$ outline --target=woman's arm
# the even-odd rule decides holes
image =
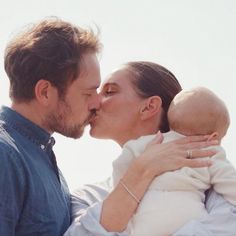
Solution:
[[[92,185],[85,185],[84,187],[73,192],[71,196],[72,214],[72,218],[73,220],[71,225],[63,236],[89,236],[93,235],[100,236],[127,236],[126,232],[119,233],[117,232],[107,232],[104,228],[100,223],[100,218],[102,205],[102,201],[106,198],[110,191],[109,180],[108,180],[100,184]]]
[[[72,198],[72,216],[73,220],[72,224],[64,235],[65,236],[122,236],[128,235],[125,231],[129,220],[133,215],[138,205],[136,201],[125,189],[121,184],[118,184],[114,190],[109,194],[109,187],[88,186],[74,194]],[[127,186],[138,199],[142,199],[143,195],[154,178],[164,172],[178,169],[184,166],[195,167],[202,167],[210,165],[209,161],[205,161],[197,159],[186,159],[187,155],[187,150],[193,150],[193,158],[200,157],[210,156],[215,154],[215,152],[209,150],[205,151],[199,149],[216,144],[215,141],[206,143],[207,137],[191,137],[185,138],[168,143],[159,144],[162,140],[162,136],[159,135],[155,141],[150,144],[142,154],[141,156],[134,160],[125,174],[122,179]]]
[[[192,167],[201,167],[208,166],[212,163],[206,160],[196,159],[187,159],[187,151],[191,149],[193,158],[211,156],[215,154],[215,151],[207,150],[199,150],[202,148],[217,144],[217,141],[207,141],[208,137],[198,136],[187,137],[167,143],[160,144],[162,138],[159,134],[154,142],[148,146],[141,156],[133,161],[122,179],[123,183],[127,186],[131,193],[141,200],[153,179],[157,176],[167,171],[175,170],[185,166]],[[100,224],[109,232],[121,232],[125,230],[130,219],[133,215],[138,207],[138,203],[131,194],[130,195],[121,183],[116,186],[116,187],[103,202]]]

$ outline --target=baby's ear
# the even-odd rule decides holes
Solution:
[[[214,132],[209,136],[207,141],[211,141],[219,138],[219,136],[218,132]]]

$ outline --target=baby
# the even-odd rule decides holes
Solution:
[[[213,163],[210,167],[196,168],[195,169],[186,167],[176,171],[168,172],[155,178],[142,200],[138,208],[136,213],[131,220],[128,226],[131,236],[164,236],[171,235],[175,232],[188,221],[202,217],[207,214],[204,203],[205,197],[205,191],[212,186],[217,193],[222,194],[224,198],[232,204],[236,205],[236,170],[226,159],[225,152],[221,146],[214,146],[217,152],[211,159]],[[228,111],[224,103],[212,92],[208,89],[202,87],[198,87],[188,91],[183,91],[176,95],[170,106],[168,113],[168,118],[171,131],[164,134],[164,142],[168,142],[184,136],[193,135],[201,135],[210,134],[210,139],[216,139],[220,141],[225,135],[229,126],[230,120]],[[154,135],[143,136],[136,140],[129,141],[124,145],[122,153],[113,163],[113,186],[117,185],[131,161],[143,151],[148,143],[156,136]],[[191,149],[188,154],[191,159]]]

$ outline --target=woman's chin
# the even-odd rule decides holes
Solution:
[[[106,135],[102,132],[101,132],[95,128],[93,127],[91,127],[89,133],[91,137],[98,139],[111,139],[111,138],[107,136],[109,135]]]
[[[90,128],[89,133],[91,137],[95,138],[102,139],[102,136],[99,131],[98,133],[98,129],[97,131],[96,129],[94,126],[90,126]]]

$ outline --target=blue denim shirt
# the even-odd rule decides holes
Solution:
[[[68,188],[65,181],[57,167],[55,156],[51,148],[55,142],[53,138],[44,130],[39,127],[16,112],[7,107],[3,107],[0,111],[0,236],[10,236],[14,235],[21,236],[58,236],[62,235],[70,225],[70,200]]]

